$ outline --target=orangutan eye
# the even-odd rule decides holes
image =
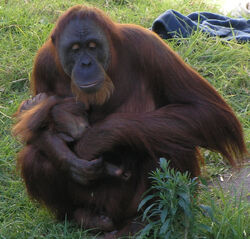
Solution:
[[[94,42],[89,42],[88,44],[88,48],[92,50],[94,50],[97,46],[98,45]]]
[[[75,51],[79,50],[80,47],[79,44],[73,44],[71,48],[74,52]]]

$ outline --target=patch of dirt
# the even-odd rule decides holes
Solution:
[[[224,175],[220,175],[219,178],[220,185],[223,189],[225,192],[229,192],[233,197],[235,194],[239,197],[242,196],[243,198],[247,198],[247,199],[250,203],[250,159],[244,163],[244,164],[240,171],[234,171],[229,174]]]

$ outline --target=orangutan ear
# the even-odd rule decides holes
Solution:
[[[54,34],[51,35],[51,40],[54,45],[55,45],[55,43],[56,39]]]

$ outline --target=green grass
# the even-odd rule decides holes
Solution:
[[[33,59],[37,50],[46,39],[58,16],[70,6],[83,3],[101,8],[116,21],[123,23],[134,23],[149,28],[156,17],[168,9],[174,9],[184,14],[196,11],[209,11],[218,12],[215,6],[210,4],[206,1],[170,0],[110,0],[90,1],[34,0],[21,1],[17,0],[1,0],[0,5],[0,239],[13,238],[86,238],[84,231],[67,222],[63,224],[56,222],[50,214],[40,206],[28,199],[24,186],[15,167],[15,156],[21,146],[11,137],[12,116],[21,101],[29,97],[29,82]],[[189,38],[182,40],[180,44],[173,40],[168,42],[177,52],[215,87],[224,97],[229,104],[233,107],[243,126],[246,140],[249,144],[250,137],[249,98],[250,73],[249,68],[250,44],[238,44],[234,42],[225,42],[220,39],[208,38],[197,32]],[[235,225],[236,230],[247,230],[247,209],[250,215],[249,204],[240,201],[241,205],[231,202],[226,195],[219,191],[220,195],[213,193],[211,197],[217,202],[219,196],[221,203],[214,205],[217,211],[215,215],[220,223],[213,226],[214,232],[210,238],[226,239],[231,238],[239,239],[237,237],[229,237],[226,232],[231,223]],[[222,172],[230,170],[228,166],[224,163],[219,155],[205,151],[208,175],[215,176]],[[206,202],[212,206],[213,201],[206,196],[206,192],[202,192],[200,196]]]

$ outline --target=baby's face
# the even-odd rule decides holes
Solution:
[[[55,127],[56,131],[63,133],[71,137],[75,140],[79,139],[83,134],[89,126],[89,124],[87,118],[82,116],[76,116],[65,112],[64,121],[59,124],[56,124]]]

